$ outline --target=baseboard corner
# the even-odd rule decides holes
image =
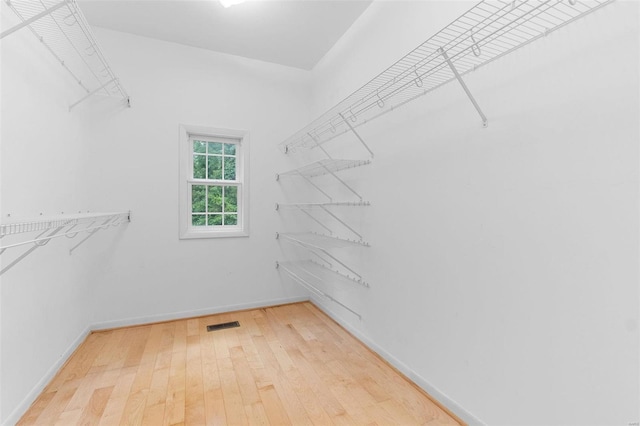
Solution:
[[[75,351],[91,332],[90,327],[86,326],[81,332],[35,385],[12,412],[8,416],[3,422],[1,426],[12,426],[16,424],[42,392],[48,384],[54,377]]]

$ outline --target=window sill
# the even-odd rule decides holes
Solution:
[[[245,230],[233,229],[235,230],[188,230],[181,232],[180,237],[181,240],[190,239],[205,239],[226,238],[249,237],[249,232]]]

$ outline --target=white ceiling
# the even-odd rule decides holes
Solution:
[[[256,0],[226,8],[216,0],[80,0],[79,4],[90,24],[101,27],[201,48],[309,70],[321,59],[370,4],[371,0]]]

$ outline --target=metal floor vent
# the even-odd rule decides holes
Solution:
[[[241,324],[237,321],[232,321],[234,322],[229,322],[225,323],[210,325],[207,326],[207,330],[208,332],[225,329],[239,327],[240,325]]]

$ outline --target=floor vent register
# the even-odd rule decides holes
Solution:
[[[231,328],[239,327],[240,323],[238,321],[234,321],[232,322],[228,322],[219,324],[209,325],[207,327],[207,331],[209,332],[214,331]]]

